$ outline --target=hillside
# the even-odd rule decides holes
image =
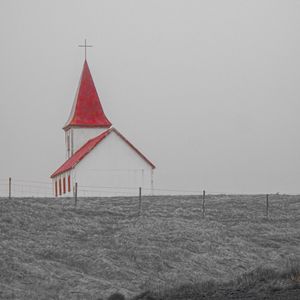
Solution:
[[[76,209],[72,199],[0,199],[1,214],[0,219],[0,299],[92,299],[105,298],[115,292],[121,292],[129,298],[148,290],[159,293],[177,288],[183,285],[189,286],[213,280],[217,282],[227,282],[245,273],[261,268],[282,272],[292,264],[300,259],[300,196],[270,195],[270,219],[265,218],[265,199],[263,195],[247,196],[237,195],[233,196],[219,195],[206,197],[206,217],[202,217],[202,200],[196,196],[160,196],[143,198],[143,212],[141,217],[137,215],[138,198],[100,198],[80,199]]]

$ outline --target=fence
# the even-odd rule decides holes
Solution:
[[[88,186],[78,184],[78,188],[77,192],[82,197],[99,197],[122,196],[138,196],[140,192],[140,188],[142,189],[142,195],[152,195],[153,192],[156,195],[195,195],[202,194],[202,190],[191,190],[169,189],[156,188],[152,189],[144,187],[138,187],[104,186]],[[6,179],[0,179],[0,197],[54,197],[54,192],[52,184],[53,183],[40,181],[32,180],[15,179],[10,177]],[[75,188],[72,194],[75,195]]]
[[[138,199],[137,206],[138,214],[141,215],[143,210],[143,197],[151,195],[154,191],[154,197],[160,195],[179,195],[183,196],[192,195],[198,198],[197,203],[201,203],[202,218],[206,216],[207,208],[207,202],[208,196],[210,204],[213,195],[219,195],[227,193],[215,192],[210,192],[207,194],[205,190],[188,190],[166,189],[161,189],[159,188],[151,190],[146,188],[140,187],[132,188],[134,187],[118,187],[96,186],[80,186],[76,183],[74,187],[74,191],[73,195],[74,199],[74,205],[77,206],[78,200],[78,190],[80,190],[80,195],[83,197],[105,197],[114,195],[115,196],[130,196],[135,195]],[[16,198],[33,197],[43,198],[41,197],[54,198],[52,183],[39,181],[7,178],[8,179],[0,179],[0,197]],[[269,218],[270,212],[270,194],[260,194],[260,203],[264,202],[264,208],[261,209],[266,217]],[[274,195],[272,195],[272,199],[274,199]]]
[[[6,179],[0,179],[0,197],[6,197],[10,198],[15,197],[53,197],[53,191],[51,182],[46,182],[30,180],[25,180],[15,179],[10,177]]]

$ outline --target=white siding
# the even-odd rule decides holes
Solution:
[[[108,136],[93,149],[76,167],[73,171],[74,173],[74,178],[78,183],[78,196],[91,196],[95,195],[100,196],[131,195],[138,195],[138,187],[143,187],[143,193],[147,194],[151,194],[152,182],[152,177],[153,171],[150,165],[142,158],[122,139],[114,132],[111,132]]]
[[[107,128],[96,128],[92,127],[80,128],[72,127],[65,132],[66,155],[67,160],[72,154],[73,154],[90,139],[95,137],[103,132],[107,130]],[[69,140],[69,149],[68,146],[68,138]],[[70,151],[67,150],[70,149]]]

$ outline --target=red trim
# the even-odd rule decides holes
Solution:
[[[63,128],[63,130],[67,131],[68,130],[71,128],[108,128],[112,126],[108,126],[94,125],[65,125]]]
[[[68,177],[68,192],[71,192],[71,179],[69,174]]]
[[[92,149],[101,141],[111,132],[111,129],[108,129],[108,130],[102,133],[98,136],[92,139],[91,139],[87,142],[72,155],[68,160],[51,175],[51,178],[53,178],[60,174],[65,172],[75,167]]]
[[[122,139],[137,153],[140,157],[144,160],[154,169],[155,169],[155,165],[142,154],[135,146],[131,143],[117,130],[113,128],[112,131],[113,131]]]
[[[114,132],[132,148],[140,157],[144,160],[154,169],[155,165],[149,160],[135,147],[123,136],[120,132],[113,128],[111,128],[92,139],[91,139],[87,142],[79,149],[60,167],[51,175],[51,178],[53,178],[60,174],[61,174],[75,167],[89,152],[93,150],[96,145],[97,145],[106,137],[112,132]]]
[[[85,60],[78,88],[72,109],[69,119],[64,127],[66,131],[70,126],[99,127],[110,127],[111,123],[105,115],[91,75],[87,61]]]
[[[59,178],[59,195],[62,195],[62,191],[61,178]]]
[[[66,191],[66,179],[67,178],[63,177],[63,192],[65,195]]]
[[[55,197],[59,196],[58,195],[57,184],[57,180],[55,180]]]

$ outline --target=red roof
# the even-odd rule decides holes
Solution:
[[[88,141],[79,149],[64,163],[51,175],[51,179],[57,176],[58,175],[70,170],[76,166],[88,153],[94,149],[96,145],[97,145],[106,137],[112,132],[114,132],[130,146],[140,157],[144,160],[154,169],[155,165],[150,161],[136,148],[123,136],[120,132],[113,128],[110,128],[104,132],[94,138],[93,138]]]
[[[65,129],[71,126],[96,127],[110,127],[111,123],[105,115],[102,107],[91,75],[87,61],[85,59],[84,63],[80,81],[75,98],[70,116],[64,128]]]

